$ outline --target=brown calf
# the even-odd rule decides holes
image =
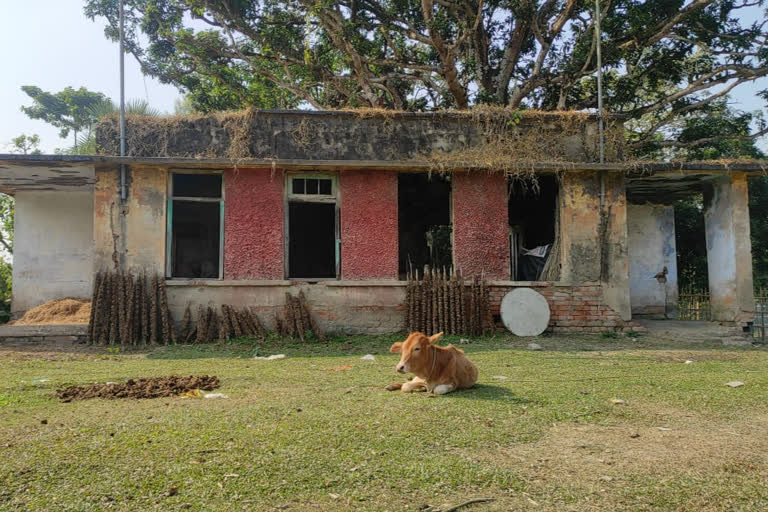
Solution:
[[[409,392],[417,390],[425,390],[440,395],[459,389],[471,388],[476,383],[478,374],[477,368],[468,360],[463,351],[451,345],[444,347],[439,347],[434,344],[443,334],[442,332],[429,337],[422,333],[416,332],[410,334],[404,342],[397,342],[392,345],[389,352],[396,353],[401,353],[401,358],[395,369],[400,373],[412,373],[416,376],[410,381],[400,384],[389,385],[387,389],[391,390],[400,389],[404,392]]]

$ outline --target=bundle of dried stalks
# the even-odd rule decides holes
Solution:
[[[490,308],[490,295],[485,277],[476,277],[467,284],[454,270],[433,270],[426,267],[420,279],[418,271],[409,270],[406,291],[404,325],[409,332],[417,331],[433,334],[439,332],[460,335],[480,335],[493,329],[493,321]]]
[[[106,344],[141,345],[160,341],[167,343],[175,341],[173,321],[168,305],[164,279],[156,274],[148,279],[145,273],[135,275],[128,273],[102,271],[97,273],[94,279],[92,306],[88,329],[89,341],[93,344]]]

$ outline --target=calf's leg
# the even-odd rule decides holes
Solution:
[[[455,386],[454,386],[450,384],[443,384],[435,387],[433,391],[435,395],[442,395],[450,392],[454,390],[455,390]]]
[[[426,383],[423,379],[415,376],[412,380],[404,383],[401,388],[402,392],[422,391],[426,391]]]

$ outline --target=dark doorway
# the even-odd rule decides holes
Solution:
[[[558,187],[556,175],[538,175],[535,183],[528,181],[510,181],[509,186],[509,197],[508,208],[509,214],[511,265],[510,274],[512,280],[534,281],[539,279],[540,273],[545,263],[555,239],[555,233]],[[537,248],[541,248],[533,255],[529,252]]]
[[[400,276],[402,280],[410,267],[421,271],[426,264],[433,268],[449,268],[452,264],[452,243],[450,203],[451,185],[448,177],[434,174],[418,173],[401,173],[398,178],[399,267]]]
[[[184,278],[216,278],[219,274],[220,235],[220,216],[221,208],[219,202],[191,202],[180,200],[173,200],[172,229],[172,276]]]
[[[316,278],[336,278],[336,205],[332,203],[289,202],[289,277],[309,279]]]

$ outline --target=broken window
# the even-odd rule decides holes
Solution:
[[[541,272],[551,251],[555,238],[558,185],[556,175],[538,175],[535,183],[528,181],[510,181],[508,207],[509,217],[511,269],[510,274],[512,280],[535,281],[540,279]]]
[[[223,208],[222,175],[217,173],[182,173],[172,172],[168,205],[168,255],[167,276],[174,278],[221,278]]]
[[[334,176],[288,175],[288,220],[288,277],[292,279],[330,279],[337,278],[339,263],[338,208],[336,198],[336,181]]]
[[[452,234],[450,197],[451,191],[450,177],[424,173],[401,173],[398,178],[399,270],[400,278],[404,279],[408,269],[413,268],[422,271],[427,264],[432,268],[450,268],[452,264]]]

